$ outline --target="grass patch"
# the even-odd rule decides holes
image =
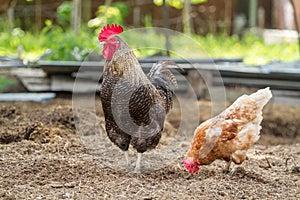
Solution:
[[[12,84],[15,84],[15,80],[14,80],[10,78],[5,75],[0,75],[0,92],[2,92],[5,87]]]

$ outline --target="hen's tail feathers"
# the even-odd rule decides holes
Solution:
[[[259,109],[262,109],[268,102],[271,99],[272,95],[272,94],[269,87],[266,87],[268,88],[258,90],[258,91],[250,95],[250,96],[254,101],[255,99],[255,101],[259,107]]]
[[[260,125],[263,119],[262,111],[263,107],[268,103],[272,96],[272,94],[270,90],[268,86],[267,88],[258,90],[258,91],[248,96],[255,101],[257,106],[256,111],[256,117],[243,128],[238,134],[240,141],[242,141],[241,145],[245,145],[248,141],[249,142],[253,141],[251,145],[259,140],[260,136],[261,125]],[[249,141],[249,138],[253,138],[251,139]]]
[[[174,90],[176,87],[177,89],[177,83],[176,79],[174,75],[167,67],[170,66],[174,66],[179,67],[177,64],[171,61],[159,61],[158,63],[154,64],[149,73],[148,72],[148,76],[151,82],[156,84],[161,87],[168,90]]]

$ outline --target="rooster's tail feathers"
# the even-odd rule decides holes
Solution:
[[[177,87],[177,83],[176,79],[174,75],[167,67],[170,66],[175,66],[179,67],[177,64],[171,61],[159,61],[159,62],[154,64],[149,73],[148,76],[150,78],[151,82],[153,82],[165,87],[171,88],[173,89]]]

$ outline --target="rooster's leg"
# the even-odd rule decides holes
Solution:
[[[128,151],[124,151],[125,158],[127,169],[129,166],[129,160]]]
[[[136,173],[140,173],[141,171],[140,170],[140,166],[142,153],[138,153],[137,160],[136,161],[136,165],[134,171]]]

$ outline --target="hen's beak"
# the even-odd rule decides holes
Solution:
[[[100,45],[104,45],[106,43],[104,42],[100,42]]]

